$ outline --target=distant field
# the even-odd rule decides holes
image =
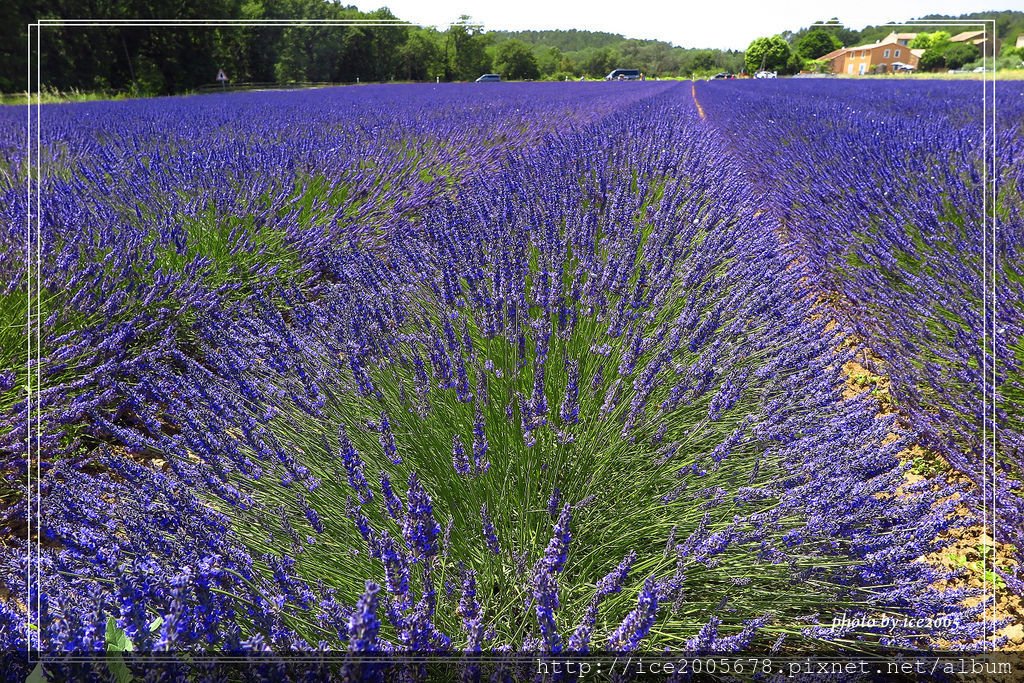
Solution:
[[[834,77],[853,80],[864,79],[908,79],[915,80],[928,79],[951,80],[980,80],[993,77],[997,80],[1024,80],[1024,69],[1002,69],[991,74],[971,73],[914,73],[894,75],[888,74],[857,76],[838,74]],[[33,96],[32,101],[46,103],[65,103],[130,99],[130,95],[119,93],[108,93],[84,91],[61,92],[55,91],[46,91],[40,96]],[[23,93],[0,93],[0,105],[25,105],[29,98]],[[686,81],[691,79],[683,77],[650,78],[649,81]],[[322,85],[304,86],[313,88],[326,87]],[[213,94],[213,89],[201,94]],[[706,80],[701,77],[692,80]],[[575,79],[567,82],[579,82]],[[275,89],[272,85],[268,89]],[[591,82],[595,79],[587,79]]]

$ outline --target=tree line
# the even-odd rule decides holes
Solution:
[[[378,25],[126,27],[43,27],[39,49],[43,86],[61,91],[78,90],[165,94],[185,92],[214,84],[221,69],[233,83],[345,82],[443,79],[456,80],[478,76],[481,69],[490,68],[482,28],[456,24],[444,31],[405,25],[385,25],[399,19],[386,8],[367,12],[326,0],[194,0],[186,4],[170,0],[14,0],[0,9],[0,48],[3,59],[0,90],[7,92],[24,90],[26,67],[26,24],[39,18],[103,17],[110,19],[175,19],[292,20],[298,17],[313,20],[357,20],[373,22]]]
[[[739,70],[743,53],[736,51],[683,49],[661,41],[627,39],[618,34],[584,31],[539,31],[512,33],[487,30],[464,15],[442,28],[399,25],[120,27],[44,27],[39,45],[43,86],[61,92],[76,90],[154,95],[186,92],[216,85],[216,76],[222,69],[232,83],[270,83],[428,81],[472,80],[484,73],[496,72],[508,79],[600,78],[615,68],[639,68],[649,76],[698,76],[720,70]],[[358,20],[386,24],[400,20],[386,7],[368,12],[327,0],[196,0],[186,4],[173,0],[11,0],[0,4],[0,92],[15,92],[25,90],[27,23],[43,18],[290,20],[298,17],[315,20]]]
[[[743,52],[731,50],[683,48],[658,40],[629,39],[617,34],[576,30],[548,30],[544,31],[493,31],[488,34],[494,44],[496,56],[511,53],[519,55],[521,65],[532,62],[536,66],[530,70],[536,77],[557,80],[581,77],[600,78],[617,68],[638,68],[649,77],[700,77],[721,71],[739,71],[743,64]],[[496,67],[506,65],[506,61],[496,60]],[[519,72],[514,70],[510,75],[520,77]]]
[[[25,89],[27,24],[41,18],[290,20],[294,19],[370,21],[378,25],[139,27],[48,27],[42,30],[40,50],[43,86],[62,92],[76,90],[154,95],[187,92],[215,85],[218,71],[223,70],[232,83],[320,83],[472,80],[484,73],[497,72],[507,79],[561,79],[599,78],[616,68],[638,68],[649,77],[699,78],[721,71],[736,73],[764,68],[784,73],[821,69],[820,57],[839,47],[875,42],[893,30],[888,26],[870,26],[858,31],[842,26],[835,18],[826,24],[754,40],[746,51],[682,48],[663,41],[630,39],[618,34],[583,30],[489,31],[465,16],[442,28],[387,24],[400,20],[386,8],[364,11],[329,0],[180,0],[9,0],[0,4],[0,92],[17,92]],[[940,35],[922,61],[927,68],[952,68],[970,61],[969,46],[950,46]],[[1011,57],[1014,37],[1024,31],[1024,12],[981,12],[957,19],[995,18],[998,35]],[[929,19],[952,18],[934,14]]]

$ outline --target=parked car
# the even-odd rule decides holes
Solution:
[[[717,74],[706,79],[709,81],[714,80],[727,79],[731,78],[731,74],[727,72],[721,72]]]
[[[501,78],[499,74],[483,74],[474,82],[500,82]]]
[[[914,71],[915,67],[911,65],[900,62],[894,62],[892,65],[893,72],[907,72]]]
[[[773,71],[761,70],[755,73],[754,78],[761,79],[773,79],[777,78],[777,72]]]
[[[615,69],[606,76],[605,80],[609,81],[616,80],[641,80],[641,71],[638,69]]]

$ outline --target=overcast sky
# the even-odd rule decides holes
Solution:
[[[743,50],[756,37],[799,28],[835,16],[850,28],[859,29],[865,26],[912,19],[928,14],[958,15],[975,11],[1000,9],[1017,4],[1021,0],[872,0],[840,2],[825,0],[783,0],[776,2],[689,0],[664,1],[640,0],[596,1],[511,0],[484,2],[480,0],[379,0],[346,0],[367,11],[386,5],[398,18],[443,28],[462,14],[467,14],[490,30],[557,29],[578,29],[618,33],[630,38],[650,38],[663,40],[684,47],[706,47]]]

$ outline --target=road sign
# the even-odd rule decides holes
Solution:
[[[218,72],[216,79],[221,82],[225,82],[229,79],[228,78],[225,73],[221,68]]]

